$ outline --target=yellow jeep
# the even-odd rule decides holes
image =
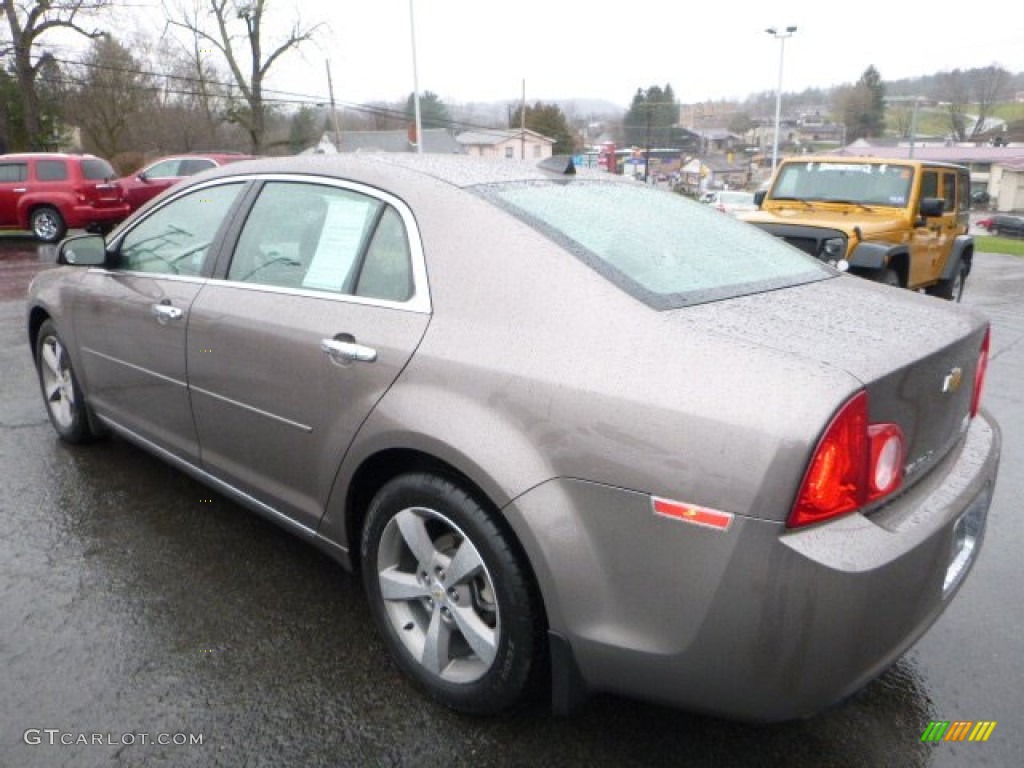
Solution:
[[[740,217],[819,259],[867,278],[960,302],[974,251],[974,239],[967,234],[970,188],[968,168],[962,166],[916,160],[807,156],[787,159],[780,164],[769,188],[754,195],[759,210]]]

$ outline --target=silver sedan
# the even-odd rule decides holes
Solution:
[[[989,348],[989,322],[963,307],[846,276],[757,230],[679,196],[566,164],[384,154],[254,160],[191,177],[110,234],[66,239],[56,268],[35,278],[28,301],[28,335],[53,427],[69,443],[85,443],[110,432],[138,444],[361,572],[372,613],[395,661],[428,695],[460,711],[494,714],[546,690],[556,711],[568,710],[588,692],[607,691],[743,719],[779,720],[812,714],[860,688],[904,653],[947,607],[979,553],[1000,452],[1000,431],[980,406]]]

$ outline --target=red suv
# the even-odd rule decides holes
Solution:
[[[133,211],[182,179],[202,171],[237,161],[252,158],[249,154],[225,153],[200,153],[162,158],[132,175],[120,178],[118,182],[124,191],[125,197]]]
[[[45,242],[55,242],[61,239],[68,228],[110,229],[129,214],[130,210],[115,179],[116,173],[107,161],[91,155],[75,155],[55,153],[0,154],[0,229],[31,230],[36,238]]]

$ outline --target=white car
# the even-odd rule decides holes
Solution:
[[[739,212],[757,210],[753,193],[743,191],[727,190],[709,192],[703,201],[723,212],[734,215]]]

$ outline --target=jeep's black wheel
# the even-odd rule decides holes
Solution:
[[[900,287],[901,285],[898,274],[894,269],[883,269],[871,274],[871,279],[882,284],[895,287]]]
[[[372,614],[397,664],[432,697],[456,710],[473,714],[494,714],[517,704],[534,686],[544,669],[543,619],[539,598],[520,555],[489,510],[452,480],[434,474],[418,473],[397,476],[378,492],[371,503],[361,539],[362,575]]]
[[[949,279],[940,281],[927,289],[927,294],[937,297],[952,301],[959,302],[961,301],[969,266],[968,264],[961,262],[958,266],[953,277]]]
[[[41,206],[33,211],[30,218],[30,227],[35,237],[42,242],[52,243],[60,240],[66,232],[66,224],[59,211],[51,206]]]

